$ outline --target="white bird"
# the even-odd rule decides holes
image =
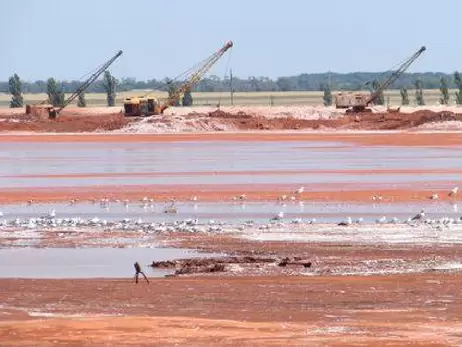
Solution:
[[[382,217],[376,220],[377,225],[378,224],[382,224],[386,222],[386,218],[387,217],[383,216]]]
[[[56,212],[55,209],[53,209],[49,212],[48,217],[53,218],[56,216]]]
[[[439,199],[439,195],[435,193],[433,193],[430,197],[431,200],[438,200]]]
[[[297,190],[296,189],[293,193],[298,195],[303,193],[304,191],[304,187],[303,186],[299,187]]]
[[[411,219],[411,221],[420,220],[422,220],[425,216],[425,212],[423,208],[422,210]]]
[[[451,196],[456,196],[458,195],[458,191],[459,189],[457,186],[455,187],[450,191],[448,195]]]
[[[198,201],[198,197],[196,196],[192,196],[190,199],[190,201]]]

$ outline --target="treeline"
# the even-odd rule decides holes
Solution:
[[[282,77],[274,81],[268,78],[231,79],[227,78],[222,80],[216,76],[204,79],[197,84],[195,89],[186,90],[180,104],[181,95],[177,93],[179,81],[168,80],[158,81],[154,80],[145,82],[125,78],[119,81],[108,71],[105,71],[103,80],[90,86],[86,92],[103,92],[107,94],[107,106],[114,106],[116,97],[116,91],[128,91],[136,89],[147,89],[164,90],[168,92],[171,105],[193,106],[192,91],[213,92],[228,90],[241,91],[303,91],[320,90],[324,92],[323,101],[326,106],[332,105],[333,101],[332,90],[358,90],[369,89],[372,94],[371,102],[378,105],[384,105],[385,100],[380,81],[386,80],[388,73],[377,74],[369,73],[343,74],[304,74],[293,77]],[[33,83],[22,82],[18,74],[13,74],[0,91],[11,94],[10,108],[22,107],[24,103],[23,93],[47,93],[49,103],[58,106],[64,107],[74,99],[78,97],[77,103],[78,107],[86,107],[85,93],[78,89],[82,82],[77,81],[67,82],[59,82],[50,77],[46,82],[40,81]],[[449,88],[456,88],[455,100],[457,105],[462,105],[462,78],[457,70],[453,75],[432,73],[420,74],[407,74],[390,88],[400,89],[402,105],[409,105],[410,101],[408,88],[413,88],[415,92],[415,101],[417,105],[425,105],[423,89],[440,89],[440,104],[448,104],[450,99]],[[343,79],[347,76],[355,76],[362,81],[355,84]],[[65,101],[65,93],[72,93],[69,98]]]
[[[274,80],[266,77],[233,78],[232,85],[235,92],[281,91],[322,91],[328,84],[332,90],[370,90],[369,86],[374,80],[384,81],[391,73],[354,72],[356,73],[329,73],[301,74],[297,76],[281,77]],[[405,73],[396,80],[389,89],[415,88],[415,81],[420,80],[424,89],[440,89],[442,77],[446,80],[449,88],[457,88],[452,74],[432,72],[424,73]],[[134,78],[122,78],[116,80],[117,91],[128,91],[138,89],[144,89],[164,91],[169,91],[169,79],[153,79],[145,81],[139,81]],[[225,77],[211,76],[203,79],[194,87],[193,91],[202,92],[219,92],[231,90],[231,78]],[[47,93],[47,81],[40,80],[33,82],[22,81],[22,93]],[[70,93],[76,90],[82,81],[57,81],[59,89],[65,93]],[[105,80],[94,82],[85,92],[89,93],[96,92],[104,94],[107,90]],[[0,92],[9,93],[9,82],[0,82]]]
[[[77,83],[75,88],[68,90],[63,87],[63,82],[59,83],[54,78],[50,78],[45,82],[45,86],[44,90],[39,91],[47,94],[47,101],[48,103],[58,107],[64,107],[77,98],[77,107],[86,107],[85,91],[77,90],[81,83]],[[18,74],[13,74],[7,83],[7,90],[4,92],[11,94],[10,108],[19,108],[24,106],[24,101],[23,94],[25,92],[25,83],[22,82]],[[115,106],[117,79],[111,75],[110,71],[105,71],[103,76],[102,85],[103,89],[107,96],[107,106]],[[71,93],[71,97],[70,95],[67,100],[64,93]]]

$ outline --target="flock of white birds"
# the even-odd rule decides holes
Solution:
[[[212,220],[200,221],[196,218],[192,218],[170,222],[146,222],[139,218],[127,218],[117,221],[111,221],[98,217],[86,219],[76,217],[72,218],[61,218],[57,216],[56,212],[53,208],[48,214],[35,218],[29,218],[23,219],[15,218],[11,220],[4,219],[0,220],[0,228],[22,228],[26,229],[61,228],[72,228],[85,227],[102,228],[110,230],[139,230],[147,232],[222,232],[225,223]],[[456,224],[462,224],[462,217],[458,218],[443,217],[438,219],[432,219],[427,216],[425,209],[421,209],[418,213],[403,220],[393,217],[389,218],[383,216],[375,220],[375,224],[406,224],[411,226],[420,225],[428,225],[440,228]],[[268,230],[275,226],[282,227],[287,223],[299,225],[312,225],[318,223],[316,218],[305,220],[298,218],[288,221],[282,210],[276,214],[270,217],[268,222],[258,225],[259,230]],[[122,204],[127,207],[137,202],[143,208],[153,207],[154,199],[145,197],[139,201],[101,199],[92,201],[98,204],[104,209],[109,209],[110,204]],[[278,198],[278,202],[285,204],[284,200],[298,200],[304,192],[304,186],[292,191],[289,199],[286,194]],[[350,216],[345,219],[335,224],[342,226],[360,225],[365,222],[361,217],[354,220]],[[163,213],[170,214],[178,214],[178,209],[173,199],[163,208]],[[232,226],[238,230],[244,230],[248,227],[255,227],[258,223],[251,221]],[[458,197],[459,188],[455,187],[447,193],[452,197]],[[233,201],[246,201],[246,194],[242,194],[232,198]],[[375,202],[383,200],[381,195],[374,195],[371,199]],[[196,203],[200,200],[198,196],[192,196],[189,200]],[[78,199],[71,199],[68,204],[73,205],[78,203]],[[440,199],[436,193],[428,198],[434,200]],[[31,206],[35,204],[33,200],[29,200],[27,205]],[[0,210],[0,218],[3,214]]]

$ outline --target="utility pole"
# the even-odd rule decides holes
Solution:
[[[230,69],[230,88],[231,104],[233,107],[234,103],[234,99],[233,101],[234,93],[233,82],[233,78],[232,69]]]

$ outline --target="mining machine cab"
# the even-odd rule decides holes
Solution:
[[[345,109],[360,107],[363,105],[365,105],[369,96],[368,94],[355,92],[339,92],[335,97],[335,102],[336,108]]]
[[[160,105],[157,99],[148,97],[141,96],[139,97],[129,97],[124,100],[124,112],[126,117],[146,116],[156,115],[160,114]]]

